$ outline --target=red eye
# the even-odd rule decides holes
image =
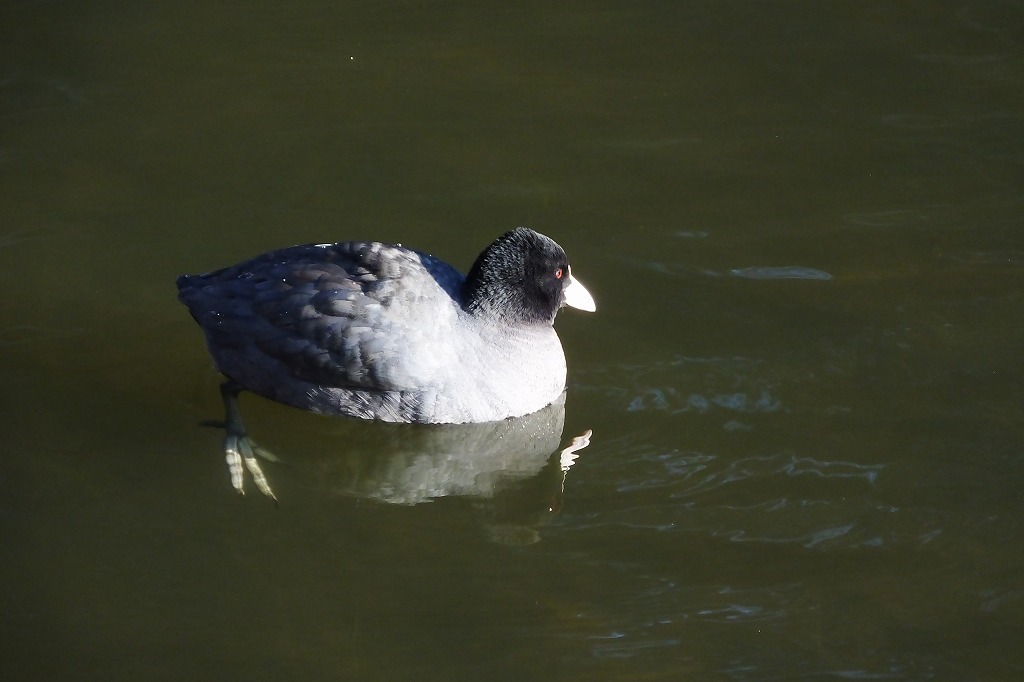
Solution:
[[[554,275],[557,279],[561,279],[562,278],[564,273],[562,268],[558,268],[554,273]]]

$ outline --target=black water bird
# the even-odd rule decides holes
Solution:
[[[565,251],[553,240],[525,227],[505,233],[482,251],[465,277],[450,265],[416,249],[376,242],[353,242],[296,246],[271,252],[208,274],[178,277],[179,297],[203,330],[212,358],[228,380],[223,389],[227,418],[229,464],[241,454],[252,472],[255,462],[235,405],[235,396],[242,388],[282,403],[317,412],[396,422],[437,423],[479,423],[526,415],[551,404],[565,389],[566,362],[552,322],[563,304],[590,312],[596,309],[592,296],[572,275]],[[240,491],[241,463],[231,466],[236,486]]]

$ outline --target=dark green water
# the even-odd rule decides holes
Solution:
[[[0,362],[4,453],[0,460],[0,674],[5,679],[578,679],[582,680],[1015,679],[1024,674],[1024,361],[1024,6],[1017,2],[779,2],[413,3],[7,3],[0,11]],[[284,460],[264,467],[282,504],[231,492],[217,432],[198,424],[220,416],[217,380],[196,326],[175,299],[174,276],[226,265],[268,249],[296,243],[376,238],[423,248],[465,269],[495,235],[524,223],[558,239],[599,304],[595,315],[564,311],[557,322],[571,369],[566,408],[512,453],[480,454],[495,437],[325,419],[246,396],[241,404],[253,435]],[[594,438],[565,476],[551,450],[588,428]]]

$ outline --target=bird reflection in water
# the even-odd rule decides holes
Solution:
[[[467,498],[479,514],[488,538],[501,544],[526,545],[540,540],[539,527],[560,510],[566,476],[593,435],[588,429],[562,446],[565,411],[564,392],[554,403],[532,414],[488,423],[445,425],[398,424],[352,420],[332,421],[329,446],[317,447],[317,452],[290,453],[284,458],[289,470],[311,480],[313,488],[340,495],[399,505],[414,505],[448,497]],[[259,490],[278,501],[255,458],[277,463],[283,460],[250,440],[239,422],[227,430],[228,440],[247,449],[247,453],[239,456],[252,473]],[[242,474],[242,461],[230,462],[233,478]],[[238,412],[236,402],[228,410],[229,419]],[[226,404],[234,401],[226,395]]]

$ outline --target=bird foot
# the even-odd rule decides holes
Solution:
[[[231,381],[222,384],[221,391],[225,407],[225,420],[223,424],[226,434],[223,447],[232,485],[240,495],[244,495],[244,471],[248,470],[257,489],[277,504],[277,500],[259,463],[259,458],[274,462],[280,461],[273,454],[250,439],[243,424],[237,402],[237,395],[241,389]]]
[[[244,435],[229,434],[225,437],[224,446],[225,458],[228,465],[232,485],[239,494],[244,495],[244,483],[243,464],[250,474],[257,489],[276,503],[277,499],[271,488],[265,475],[262,470],[257,457],[262,457],[271,461],[275,461],[274,456]]]

